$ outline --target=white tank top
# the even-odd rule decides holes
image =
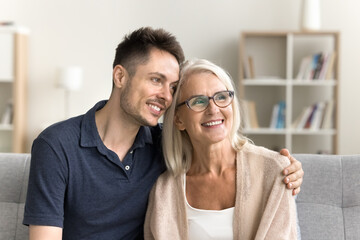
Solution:
[[[233,221],[234,207],[229,208],[222,210],[208,210],[198,209],[191,207],[187,200],[186,195],[186,174],[184,177],[184,192],[186,204],[187,217],[189,233],[189,240],[227,240],[233,240]]]

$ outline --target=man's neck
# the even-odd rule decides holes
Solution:
[[[98,132],[105,146],[109,149],[116,153],[121,161],[123,160],[126,154],[134,143],[136,136],[139,130],[140,126],[131,122],[127,119],[121,117],[120,110],[120,106],[114,106],[114,102],[108,101],[106,105],[101,109],[95,113],[95,119]]]

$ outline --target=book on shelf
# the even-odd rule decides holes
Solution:
[[[310,56],[307,56],[302,59],[298,73],[296,77],[297,80],[303,80],[304,76],[308,70],[309,66],[311,66],[311,60],[312,60]]]
[[[252,129],[253,128],[259,128],[258,120],[256,110],[256,105],[254,101],[250,101],[249,104],[250,121]]]
[[[274,105],[273,107],[272,114],[270,122],[270,128],[280,129],[285,128],[285,117],[286,105],[285,101],[280,101],[280,102]]]
[[[249,78],[250,74],[249,72],[249,68],[247,59],[247,55],[246,52],[243,52],[241,56],[242,61],[241,59],[242,75],[243,79],[245,79]]]
[[[331,79],[333,74],[334,66],[335,64],[336,52],[332,52],[328,57],[327,62],[327,66],[326,66],[324,79]]]
[[[323,117],[321,123],[321,128],[324,129],[332,129],[334,124],[334,113],[335,111],[334,100],[329,100],[324,107],[324,112]]]
[[[3,114],[2,115],[0,124],[5,125],[10,125],[12,124],[13,112],[13,107],[12,100],[8,100],[8,101]]]
[[[332,70],[332,66],[329,65],[333,65],[328,63],[331,62],[331,58],[333,58],[334,54],[333,52],[329,53],[324,53],[323,56],[323,65],[320,71],[318,78],[321,80],[326,79],[327,70],[331,68]]]
[[[246,129],[250,128],[250,116],[247,105],[246,100],[242,100],[241,103],[241,114],[242,126]]]
[[[318,80],[331,79],[334,68],[336,53],[335,51],[327,53],[324,52],[313,54],[309,56],[305,56],[301,61],[298,73],[297,72],[296,79],[299,80]]]
[[[278,116],[276,128],[285,128],[285,108],[286,106],[285,101],[281,101],[277,104],[279,104],[279,107]]]
[[[253,79],[255,78],[255,74],[254,63],[253,58],[252,56],[248,56],[248,60],[249,72],[249,76],[252,80]]]
[[[246,79],[253,79],[255,78],[255,74],[254,61],[252,56],[247,56],[245,53],[243,59],[242,63],[243,73],[243,78]]]
[[[317,53],[319,54],[315,54],[313,58],[313,64],[312,79],[319,79],[319,75],[321,70],[323,66],[324,60],[324,53]]]
[[[278,113],[279,109],[279,105],[277,104],[276,103],[273,107],[272,112],[270,123],[270,126],[268,127],[272,128],[276,128],[277,122]]]
[[[303,128],[308,129],[312,126],[313,120],[315,113],[317,110],[317,104],[313,104],[311,107],[311,111],[308,117],[307,118],[307,119]]]
[[[244,100],[242,103],[243,107],[243,115],[244,127],[250,129],[259,128],[258,120],[256,110],[256,103],[253,101]]]
[[[325,129],[329,129],[333,128],[334,108],[334,102],[335,101],[331,100],[327,102],[319,102],[309,106],[304,107],[302,111],[294,121],[292,124],[292,128],[297,129],[307,129],[314,130]]]
[[[325,104],[324,102],[320,102],[316,104],[316,111],[314,113],[312,120],[311,126],[309,128],[312,130],[316,130],[320,129],[323,116]]]
[[[302,121],[303,117],[304,116],[306,111],[307,111],[307,107],[304,107],[302,111],[292,123],[292,125],[291,125],[293,129],[299,128],[297,127],[299,126],[301,121]]]
[[[247,79],[248,73],[246,72],[246,68],[245,61],[242,61],[241,65],[242,71],[242,77],[243,79]]]
[[[296,125],[294,124],[292,125],[295,125],[294,128],[299,129],[303,129],[305,126],[310,115],[311,115],[313,108],[312,106],[308,106],[304,108],[303,109],[301,113],[298,118],[300,119],[296,120],[295,119]]]

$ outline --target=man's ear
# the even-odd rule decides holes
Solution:
[[[115,87],[120,88],[122,88],[126,83],[127,78],[128,74],[125,68],[121,65],[116,65],[113,70],[113,80]]]
[[[180,118],[177,113],[176,113],[174,117],[174,121],[175,125],[176,126],[178,130],[182,131],[186,129],[185,128],[184,124]]]

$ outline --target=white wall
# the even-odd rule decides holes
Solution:
[[[159,0],[146,1],[142,0],[59,0],[55,1],[41,0],[0,0],[0,20],[13,20],[16,24],[30,27],[29,92],[28,111],[29,148],[33,139],[45,125],[64,119],[64,92],[55,86],[56,71],[60,66],[79,65],[84,68],[84,86],[81,91],[72,93],[70,97],[71,102],[70,115],[82,114],[99,100],[108,98],[110,94],[112,65],[116,46],[125,34],[141,26],[163,27],[177,36],[183,47],[187,58],[195,57],[206,58],[224,67],[237,79],[238,43],[239,32],[246,30],[299,30],[301,0],[185,0],[181,1]],[[360,101],[360,94],[356,94],[360,87],[360,73],[358,64],[360,60],[360,16],[357,12],[360,7],[359,0],[322,0],[322,30],[341,30],[340,74],[341,78],[340,99],[340,142],[339,149],[341,154],[349,154],[360,153],[358,145],[360,141],[360,109],[356,106]]]

